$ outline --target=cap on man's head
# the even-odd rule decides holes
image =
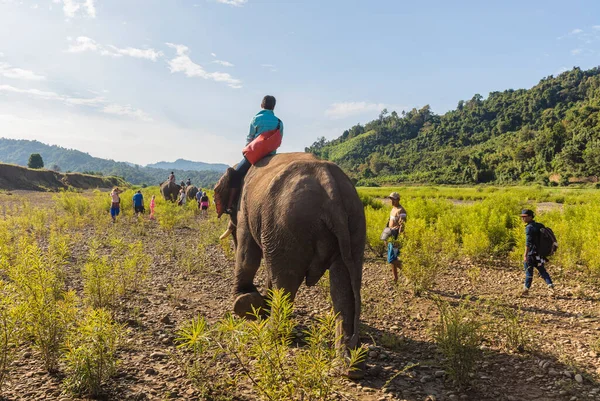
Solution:
[[[396,200],[399,200],[400,199],[400,195],[396,192],[392,192],[388,197],[388,198]]]
[[[532,210],[528,209],[523,209],[520,215],[522,217],[530,216],[528,217],[534,217],[534,212]]]

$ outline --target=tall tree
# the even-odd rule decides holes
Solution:
[[[40,169],[44,167],[44,163],[42,157],[39,153],[35,153],[30,155],[28,163],[28,167],[34,169]]]

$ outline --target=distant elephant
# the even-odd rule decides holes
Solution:
[[[228,231],[233,234],[236,247],[234,282],[235,303],[234,310],[239,316],[246,316],[252,309],[265,306],[263,297],[254,285],[254,279],[263,256],[267,274],[267,284],[269,288],[284,288],[294,298],[303,281],[309,286],[314,286],[329,268],[330,291],[334,309],[339,315],[338,331],[347,349],[355,349],[359,344],[359,321],[361,306],[360,294],[366,233],[366,226],[363,205],[351,181],[338,166],[305,153],[287,153],[266,157],[251,168],[246,176],[240,203],[239,211],[230,223]],[[219,217],[224,213],[229,195],[229,184],[234,170],[230,167],[221,178],[214,189],[214,198],[216,210]],[[363,369],[348,373],[355,378],[362,377]]]
[[[198,191],[198,188],[194,186],[190,185],[191,186],[187,186],[186,191],[186,196],[187,200],[192,202],[195,201],[195,198]]]
[[[173,182],[167,181],[166,181],[162,183],[160,187],[160,191],[163,196],[165,200],[169,200],[173,202],[177,200],[181,186]]]

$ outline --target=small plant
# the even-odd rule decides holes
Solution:
[[[90,203],[80,194],[74,192],[68,191],[62,191],[54,197],[58,204],[68,213],[73,216],[78,217],[86,216],[90,209]]]
[[[71,252],[69,246],[70,239],[69,236],[62,234],[56,230],[50,232],[48,247],[48,254],[50,258],[51,263],[57,266],[62,266],[66,264],[71,255]]]
[[[379,344],[384,347],[390,350],[397,352],[402,350],[406,346],[406,342],[405,338],[392,333],[384,332],[379,340]]]
[[[138,291],[142,283],[147,277],[151,262],[151,258],[148,254],[144,253],[143,245],[140,241],[135,243],[128,245],[125,257],[121,260],[115,266],[119,280],[119,293],[124,294],[130,291]]]
[[[65,352],[63,359],[66,367],[67,377],[64,383],[67,390],[77,394],[89,394],[95,397],[101,393],[102,385],[115,373],[117,365],[116,353],[122,333],[123,328],[112,320],[110,313],[102,309],[89,309],[69,334],[66,341]]]
[[[21,327],[20,326],[22,316],[22,312],[13,293],[14,289],[7,283],[0,281],[0,393],[4,383],[9,374],[10,368],[15,356],[16,346],[18,342]]]
[[[336,385],[335,374],[359,363],[365,358],[366,350],[362,348],[351,351],[348,359],[335,348],[340,339],[336,334],[337,317],[333,312],[319,318],[317,322],[305,332],[306,348],[292,348],[293,334],[296,325],[291,317],[292,307],[289,295],[280,290],[270,292],[268,317],[264,318],[259,310],[254,312],[253,320],[246,320],[231,316],[224,318],[211,328],[202,317],[187,323],[179,330],[177,341],[181,349],[191,351],[191,361],[187,361],[191,371],[202,379],[203,392],[219,391],[212,384],[224,382],[221,380],[205,380],[214,376],[218,371],[217,367],[229,369],[229,373],[221,372],[222,376],[230,377],[233,371],[240,372],[249,380],[254,390],[261,396],[270,400],[322,400],[329,399]],[[236,381],[240,379],[239,374],[231,380]]]
[[[591,347],[596,353],[600,353],[600,336],[592,343]]]
[[[481,268],[477,265],[471,265],[466,271],[467,276],[471,285],[471,286],[475,287],[477,284],[481,275]]]
[[[90,255],[82,270],[82,276],[84,283],[85,302],[92,307],[97,308],[109,308],[114,306],[119,293],[119,282],[116,276],[114,267],[109,261],[107,257],[100,257],[91,249]]]
[[[51,372],[56,370],[60,351],[65,335],[75,319],[77,297],[73,291],[65,292],[62,276],[56,268],[49,262],[49,258],[44,256],[39,248],[35,245],[27,243],[27,239],[23,238],[20,243],[21,255],[9,271],[9,276],[13,281],[18,298],[24,312],[25,327],[33,339],[36,346],[40,351],[46,369]]]
[[[528,349],[529,339],[528,332],[522,321],[520,310],[507,307],[502,309],[503,318],[500,323],[499,333],[504,339],[506,348],[513,351],[523,352]]]
[[[426,226],[425,220],[420,219],[416,219],[408,226],[401,255],[402,261],[402,271],[412,288],[414,294],[417,296],[430,289],[434,286],[436,278],[440,271],[442,261],[439,252],[439,248],[436,252],[436,247],[438,243],[434,231]]]
[[[440,321],[434,329],[434,338],[440,350],[445,357],[446,368],[449,374],[456,382],[460,387],[469,383],[470,376],[480,355],[479,345],[481,341],[481,331],[482,323],[476,319],[473,313],[466,308],[465,304],[462,304],[457,307],[452,307],[445,302],[438,299],[436,302],[440,316]]]

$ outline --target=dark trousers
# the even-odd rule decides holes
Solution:
[[[533,271],[534,267],[537,269],[540,275],[545,281],[547,285],[551,285],[552,281],[550,276],[545,267],[544,263],[536,259],[535,256],[528,256],[527,260],[528,261],[524,262],[525,278],[524,287],[528,289],[530,288],[532,283],[533,277]]]
[[[244,178],[251,166],[251,163],[244,157],[237,165],[235,169],[235,173],[231,181],[231,188],[240,188],[242,182]]]

